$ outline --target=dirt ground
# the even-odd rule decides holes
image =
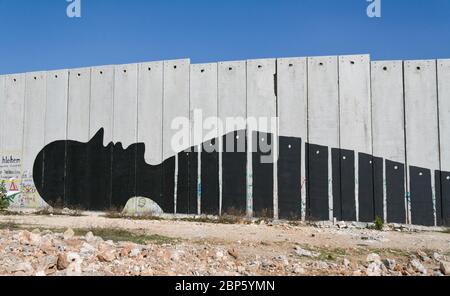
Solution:
[[[170,243],[147,242],[146,244],[137,244],[142,252],[150,245],[155,252],[169,251],[166,262],[158,267],[152,267],[152,274],[159,275],[230,275],[281,275],[441,275],[447,273],[446,267],[450,254],[450,233],[447,229],[411,227],[396,225],[385,226],[385,231],[372,230],[358,223],[319,223],[311,226],[305,223],[271,222],[258,221],[244,224],[225,224],[202,222],[192,222],[173,220],[149,220],[115,219],[107,218],[98,213],[87,213],[82,217],[58,216],[14,215],[0,216],[0,225],[3,230],[12,233],[26,229],[38,233],[46,230],[60,237],[66,229],[83,229],[99,236],[99,230],[120,230],[129,232],[136,236],[168,238]],[[116,271],[102,268],[100,262],[95,275],[114,274],[134,274],[126,270]],[[82,259],[81,274],[86,273],[83,267],[89,261],[91,266],[98,249],[91,259]],[[110,246],[120,253],[120,241],[110,242]],[[193,268],[178,269],[182,266],[189,266],[191,260]],[[182,255],[175,255],[176,260],[172,260],[174,250]],[[142,266],[135,270],[146,270]],[[79,247],[74,252],[81,252]],[[84,241],[82,235],[78,239]],[[197,264],[203,264],[197,269]]]

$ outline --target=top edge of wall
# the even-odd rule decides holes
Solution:
[[[421,59],[423,60],[417,59],[419,60],[405,60],[403,61],[405,64],[409,64],[426,63],[436,63],[437,60],[435,59]]]
[[[371,57],[371,55],[369,54],[357,54],[353,55],[339,55],[339,58],[362,58],[366,59],[366,58],[370,59]]]
[[[193,65],[204,65],[215,64],[224,65],[240,63],[263,61],[282,60],[304,59],[319,60],[323,59],[350,58],[358,57],[371,59],[370,54],[357,54],[353,55],[332,55],[300,57],[296,56],[272,58],[264,58],[241,60],[234,60],[203,63],[191,63],[190,58],[172,59],[166,60],[146,61],[131,63],[118,64],[100,65],[81,67],[59,69],[31,71],[27,72],[10,73],[0,74],[1,77],[25,74],[30,74],[35,75],[48,72],[52,73],[64,71],[74,72],[75,71],[85,71],[89,69],[104,69],[130,65],[142,65],[162,63],[167,63],[171,64],[176,63],[185,63]],[[402,60],[371,60],[371,63],[376,64],[385,62],[401,62],[408,63],[431,62],[449,62],[450,58],[445,58],[441,59],[424,59]]]
[[[371,64],[378,65],[382,65],[384,63],[403,63],[403,60],[379,60],[375,61],[371,61]]]

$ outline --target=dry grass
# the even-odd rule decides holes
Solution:
[[[96,236],[100,237],[106,241],[110,240],[116,242],[132,242],[138,244],[144,245],[150,243],[161,245],[164,244],[176,244],[182,240],[173,238],[172,238],[155,234],[142,234],[130,231],[120,229],[112,228],[79,228],[73,230],[77,236],[85,236],[88,232],[92,232]],[[23,230],[33,231],[33,230],[37,229],[41,231],[50,231],[54,233],[62,233],[67,229],[59,228],[46,228],[29,226],[23,225],[19,225],[13,222],[5,222],[0,224],[0,230],[8,230],[12,231]]]
[[[58,208],[45,208],[43,209],[38,211],[34,213],[33,214],[33,215],[44,216],[64,216],[79,217],[83,216],[83,211],[82,209],[78,209],[70,210]]]
[[[131,242],[144,245],[150,243],[162,245],[163,244],[175,244],[181,240],[168,237],[155,234],[150,235],[146,234],[140,234],[133,232],[125,230],[113,228],[92,228],[90,229],[74,229],[75,234],[79,236],[83,236],[87,234],[85,233],[92,232],[96,236],[100,237],[106,241],[110,240],[116,242]]]

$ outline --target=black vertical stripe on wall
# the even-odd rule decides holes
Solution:
[[[176,209],[176,213],[183,214],[189,214],[189,194],[190,196],[189,187],[189,152],[184,151],[178,154],[178,169],[177,180]]]
[[[253,210],[254,216],[259,217],[263,216],[266,217],[273,217],[273,151],[269,151],[273,140],[272,134],[258,132],[254,132],[252,137],[253,141],[253,150],[256,151],[252,153],[253,175]]]
[[[440,175],[441,177],[441,197],[442,217],[442,224],[446,226],[450,226],[450,172],[442,171]]]
[[[67,142],[66,167],[65,193],[66,193],[65,203],[69,205],[78,204],[79,207],[87,210],[93,208],[91,203],[90,192],[91,180],[90,182],[91,177],[89,173],[89,167],[91,162],[88,151],[88,146],[84,145],[77,145],[73,142]]]
[[[359,184],[358,188],[359,208],[359,220],[362,222],[373,222],[375,219],[374,191],[373,166],[373,159],[372,155],[365,154],[360,152],[358,155],[358,180]]]
[[[89,158],[88,167],[88,174],[90,182],[88,187],[90,199],[90,210],[104,210],[112,207],[111,201],[112,197],[112,160],[113,146],[110,142],[105,148],[103,145],[104,131],[102,128],[91,140],[88,145],[88,154]],[[71,154],[77,150],[71,149]],[[73,145],[77,146],[80,144],[72,143]]]
[[[139,197],[145,197],[151,199],[159,205],[163,211],[165,211],[164,206],[163,177],[163,165],[159,165],[153,166],[147,165],[145,161],[145,145],[139,144],[137,148],[136,171],[136,195]],[[173,197],[172,200],[173,203]]]
[[[204,214],[215,215],[219,214],[220,201],[219,190],[219,155],[217,151],[211,152],[216,143],[216,138],[210,141],[203,144],[204,148],[202,149],[201,156],[201,212]]]
[[[174,200],[175,178],[175,157],[172,157],[164,161],[163,166],[163,199],[162,208],[165,213],[175,213]]]
[[[340,165],[341,175],[340,179],[341,189],[342,211],[342,219],[345,221],[355,221],[356,219],[355,189],[355,156],[354,151],[340,149]]]
[[[43,155],[43,169],[42,173],[43,177],[43,191],[45,195],[50,197],[50,199],[55,201],[59,206],[69,204],[65,202],[65,164],[66,148],[64,144],[61,147],[53,145],[49,145],[44,148]]]
[[[435,185],[435,205],[436,211],[435,209],[436,217],[436,225],[438,226],[442,226],[443,224],[443,219],[442,198],[442,192],[441,183],[442,179],[440,170],[439,172],[437,169],[434,173]]]
[[[306,147],[306,154],[307,188],[307,219],[324,221],[325,220],[329,220],[329,214],[328,171],[328,147],[319,145],[307,144]]]
[[[279,137],[279,148],[278,171],[278,199],[279,217],[283,219],[301,219],[301,158],[302,147],[301,149],[302,141],[300,138],[284,137]]]
[[[246,189],[247,185],[246,178],[247,156],[246,130],[242,130],[227,134],[223,137],[222,158],[222,213],[244,215],[246,212],[246,203],[247,193]]]
[[[340,149],[334,148],[331,150],[332,164],[332,182],[333,204],[333,216],[336,220],[341,221],[342,219],[342,209],[341,186],[341,180],[340,182],[341,177],[340,160],[341,156]]]
[[[130,195],[136,198],[136,153],[137,145],[131,145],[128,149],[124,150],[120,142],[113,146],[112,173],[112,193],[111,204],[113,207],[118,209],[124,206],[130,198]]]
[[[384,213],[384,193],[383,186],[384,162],[383,158],[373,157],[373,168],[374,202],[374,206],[375,218],[378,217],[383,221],[385,220]]]
[[[430,226],[434,226],[433,195],[431,180],[431,171],[428,169],[418,167],[410,166],[410,183],[411,205],[411,215],[412,223],[416,225]]]
[[[188,171],[189,179],[189,190],[188,207],[187,214],[198,214],[198,190],[200,190],[198,184],[198,152],[195,152],[193,148],[192,152],[188,152],[189,164],[189,173]]]
[[[405,186],[405,165],[401,163],[388,160],[386,160],[385,168],[386,172],[385,174],[386,178],[386,198],[387,216],[386,218],[388,223],[406,223]]]

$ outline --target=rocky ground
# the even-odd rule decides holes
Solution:
[[[221,224],[217,221],[194,222],[190,221],[111,219],[92,214],[81,217],[17,215],[0,216],[0,275],[34,275],[39,276],[90,275],[133,275],[137,276],[168,275],[336,275],[379,276],[424,275],[433,276],[450,275],[450,233],[445,229],[426,229],[392,225],[381,231],[367,229],[365,225],[354,223],[324,223],[313,225],[298,223],[257,221],[234,224]]]

